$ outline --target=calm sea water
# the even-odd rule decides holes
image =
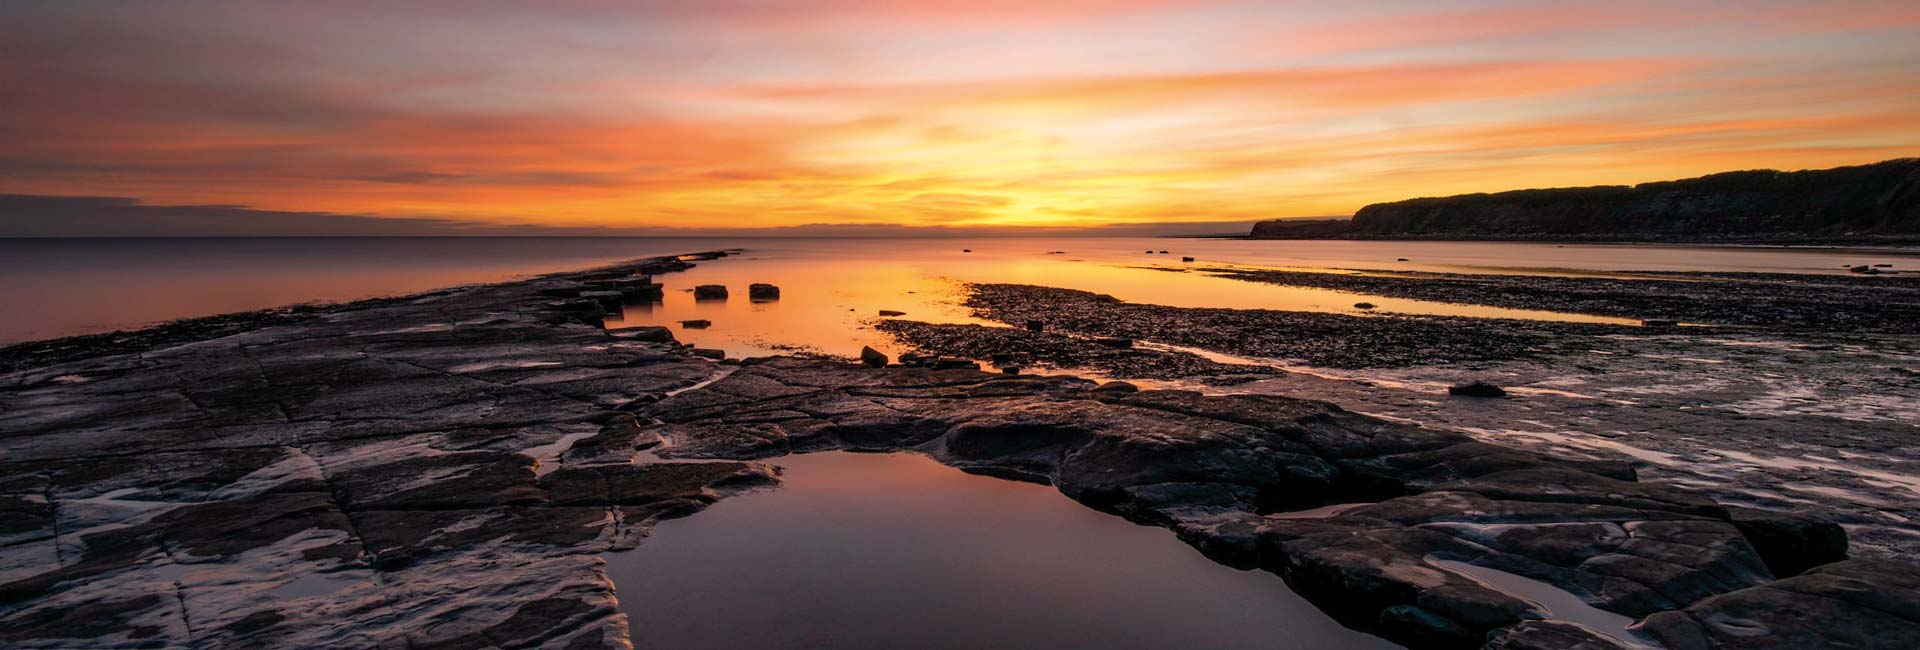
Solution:
[[[1081,288],[1138,300],[1186,306],[1264,307],[1337,311],[1350,308],[1355,296],[1336,292],[1289,289],[1149,269],[1181,268],[1180,256],[1196,256],[1198,265],[1504,272],[1535,269],[1574,271],[1669,270],[1833,273],[1850,264],[1895,262],[1899,267],[1920,266],[1912,253],[1651,246],[1569,245],[1514,243],[1278,241],[1103,238],[997,239],[311,238],[0,240],[0,343],[138,327],[168,320],[318,301],[336,301],[400,294],[459,284],[495,281],[645,256],[721,248],[747,248],[748,257],[707,264],[689,274],[664,278],[671,288],[698,283],[774,282],[787,289],[780,305],[755,307],[743,300],[699,307],[675,293],[658,310],[630,309],[633,323],[723,315],[707,337],[749,353],[796,345],[836,350],[867,337],[832,335],[854,328],[875,309],[896,309],[924,319],[965,322],[965,315],[948,301],[952,281],[1011,281]],[[1574,318],[1500,310],[1367,297],[1384,311]],[[766,340],[765,332],[788,332],[783,340]]]

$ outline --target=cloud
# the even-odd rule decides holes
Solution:
[[[1891,0],[1624,3],[1385,0],[1373,3],[826,0],[611,3],[424,0],[418,3],[69,2],[0,3],[0,191],[23,195],[140,197],[139,207],[205,206],[158,222],[193,231],[218,213],[239,229],[243,210],[289,215],[284,224],[381,229],[367,219],[398,219],[392,229],[781,227],[822,223],[976,227],[1007,224],[1066,227],[1155,220],[1200,222],[1348,212],[1369,202],[1476,189],[1655,180],[1744,167],[1819,167],[1913,154],[1920,142],[1920,9]]]

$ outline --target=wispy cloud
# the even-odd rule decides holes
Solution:
[[[1341,5],[1301,2],[932,2],[846,0],[601,3],[446,2],[285,4],[200,0],[133,4],[74,0],[0,5],[0,193],[138,197],[155,205],[246,205],[267,213],[415,219],[442,230],[484,224],[540,224],[567,227],[783,226],[797,224],[1046,225],[1229,220],[1348,212],[1366,203],[1409,196],[1547,185],[1634,182],[1738,168],[1832,166],[1916,153],[1920,139],[1920,9],[1894,0],[1702,2],[1390,2]]]

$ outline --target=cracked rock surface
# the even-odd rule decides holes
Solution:
[[[0,376],[0,622],[0,647],[310,648],[625,647],[627,633],[599,555],[637,543],[653,521],[698,510],[723,495],[776,480],[769,465],[728,461],[646,465],[627,462],[650,439],[623,405],[716,376],[719,366],[683,355],[672,343],[636,343],[608,337],[591,312],[550,298],[601,279],[684,269],[678,260],[651,260],[613,269],[248,318],[226,317],[218,323],[253,322],[257,327],[208,331],[204,321],[176,324],[129,336],[104,335],[8,349],[19,370]],[[45,366],[18,360],[27,355],[60,360]],[[126,339],[155,345],[127,352]]]
[[[1863,647],[1920,647],[1920,600],[1913,565],[1889,560],[1845,560],[1846,536],[1826,521],[1728,507],[1669,485],[1639,482],[1625,463],[1550,456],[1349,412],[1325,402],[1270,396],[1100,390],[1084,379],[893,367],[876,369],[836,360],[777,357],[724,365],[693,357],[675,343],[614,337],[598,327],[601,303],[570,297],[687,265],[664,258],[591,271],[343,305],[196,336],[151,336],[148,348],[105,339],[0,351],[0,358],[35,353],[0,379],[0,647],[115,647],[624,648],[630,643],[601,554],[639,544],[654,521],[693,513],[728,494],[777,483],[777,456],[818,450],[917,451],[973,472],[1044,483],[1091,507],[1169,529],[1217,561],[1270,570],[1340,620],[1415,647],[1613,647],[1614,642],[1578,625],[1549,621],[1538,604],[1444,567],[1461,560],[1556,585],[1603,609],[1642,619],[1648,636],[1678,648],[1771,648],[1865,639]]]

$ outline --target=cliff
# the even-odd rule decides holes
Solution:
[[[1456,239],[1779,242],[1833,242],[1920,241],[1920,157],[1835,169],[1786,172],[1768,170],[1729,172],[1689,179],[1624,186],[1540,189],[1416,199],[1365,206],[1344,227],[1312,226],[1280,220],[1257,223],[1251,233],[1254,238]]]

